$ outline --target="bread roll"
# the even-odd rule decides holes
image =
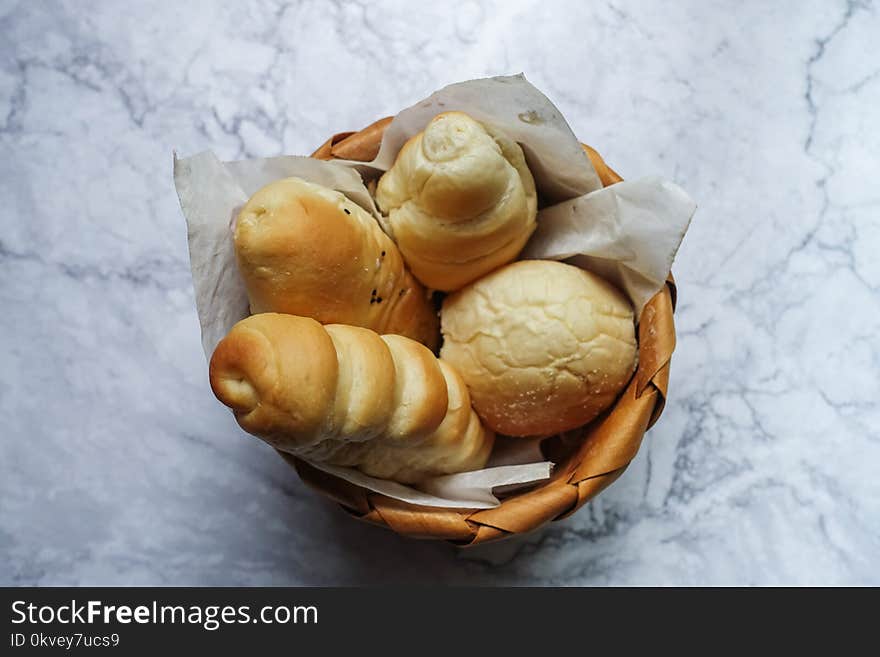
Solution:
[[[495,436],[483,427],[471,408],[468,390],[452,367],[439,361],[425,346],[399,335],[381,336],[367,329],[343,325],[322,326],[311,318],[271,313],[250,316],[236,324],[215,350],[210,363],[210,383],[217,398],[232,409],[240,426],[278,449],[310,460],[357,467],[367,474],[409,483],[429,476],[479,469],[486,464]]]
[[[381,211],[387,215],[394,237],[414,275],[429,288],[445,291],[456,290],[495,268],[515,259],[534,230],[537,207],[535,184],[519,145],[498,131],[483,125],[462,112],[449,112],[436,116],[423,131],[409,140],[400,151],[392,168],[383,175],[377,186],[376,199]]]
[[[602,278],[574,266],[551,261],[525,260],[505,266],[446,299],[441,312],[441,325],[444,341],[440,356],[458,369],[470,390],[475,409],[485,425],[500,433],[513,436],[550,435],[583,426],[612,404],[634,373],[637,355],[633,311],[630,301]]]
[[[435,349],[439,337],[438,320],[434,306],[426,291],[406,269],[399,251],[370,214],[339,192],[296,178],[288,178],[273,182],[254,193],[238,216],[234,232],[235,248],[238,266],[245,283],[253,313],[278,312],[312,317],[322,323],[344,323],[369,328],[381,333],[402,334]]]

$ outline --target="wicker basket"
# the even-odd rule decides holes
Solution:
[[[663,408],[668,385],[670,360],[675,344],[673,313],[675,301],[675,286],[671,274],[666,286],[650,300],[643,311],[638,328],[639,348],[638,370],[614,406],[588,426],[544,442],[542,446],[549,459],[557,463],[552,478],[536,487],[504,499],[499,507],[486,510],[466,510],[416,506],[375,493],[323,472],[288,454],[280,453],[296,470],[305,483],[339,503],[346,511],[362,520],[389,528],[404,536],[426,539],[444,539],[462,547],[498,540],[535,529],[544,524],[568,516],[618,478],[637,453],[644,433],[659,417]],[[316,158],[370,161],[377,155],[383,132],[392,119],[385,118],[356,133],[343,133],[333,136],[311,155]],[[584,146],[605,187],[622,180],[591,147]]]

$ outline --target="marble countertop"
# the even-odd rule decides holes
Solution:
[[[0,375],[0,585],[341,585],[391,583],[565,585],[643,584],[674,585],[880,584],[880,184],[880,55],[880,6],[870,2],[717,3],[464,1],[408,12],[406,2],[22,2],[0,2]],[[208,388],[188,264],[185,228],[171,180],[172,148],[185,155],[212,148],[222,159],[308,153],[332,133],[362,127],[453,81],[520,71],[552,98],[582,139],[595,146],[626,177],[661,174],[682,185],[701,204],[674,268],[679,287],[678,336],[667,408],[623,478],[573,517],[513,542],[466,551],[402,538],[357,522],[306,488],[270,448],[244,435]]]

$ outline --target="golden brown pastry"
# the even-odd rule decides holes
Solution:
[[[534,230],[537,207],[535,184],[519,145],[504,135],[460,112],[449,112],[436,116],[423,131],[409,140],[400,151],[394,165],[380,179],[375,194],[380,210],[387,215],[395,239],[414,275],[429,288],[445,291],[456,290],[486,273],[515,259]]]
[[[310,460],[357,467],[369,475],[410,483],[429,476],[479,469],[486,464],[495,436],[483,427],[472,409],[466,385],[452,367],[439,361],[424,345],[399,335],[379,335],[367,329],[343,325],[322,326],[311,318],[272,313],[254,315],[238,322],[217,347],[210,362],[210,383],[217,398],[233,410],[241,427],[279,449]]]
[[[501,434],[516,436],[549,435],[585,425],[610,406],[635,372],[637,349],[632,305],[620,292],[600,277],[574,266],[552,261],[524,260],[499,269],[446,299],[440,312],[444,342],[440,356],[458,369],[469,388],[475,410],[486,425]]]
[[[439,337],[438,320],[434,306],[426,291],[405,267],[399,251],[370,214],[339,192],[296,178],[288,178],[273,182],[259,190],[251,197],[238,216],[234,232],[236,259],[247,289],[252,313],[278,312],[312,317],[322,323],[343,323],[370,328],[380,333],[401,334],[435,348]]]

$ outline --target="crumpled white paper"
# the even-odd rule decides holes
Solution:
[[[485,509],[497,507],[500,503],[492,491],[504,487],[505,492],[516,486],[520,486],[548,479],[551,473],[553,464],[546,461],[534,463],[489,467],[476,471],[434,477],[420,483],[417,488],[391,481],[371,477],[355,469],[322,463],[309,462],[316,468],[367,489],[417,505],[452,508]]]
[[[521,254],[520,258],[562,260],[596,273],[626,292],[632,302],[638,317],[647,302],[662,288],[697,204],[677,185],[655,176],[620,183],[546,208],[538,213],[536,230]]]
[[[375,175],[390,168],[404,141],[421,131],[434,116],[445,111],[460,110],[503,131],[521,144],[541,198],[547,205],[538,215],[538,228],[526,247],[522,257],[563,260],[594,271],[615,283],[631,298],[638,315],[647,301],[662,288],[696,205],[678,186],[658,178],[647,178],[604,188],[568,124],[550,101],[520,75],[469,81],[448,86],[397,115],[385,133],[379,153],[371,163],[320,160],[293,156],[222,163],[210,152],[174,161],[174,179],[183,212],[187,222],[191,265],[204,351],[207,358],[235,323],[249,314],[246,292],[236,266],[230,227],[240,208],[257,189],[277,179],[295,176],[338,190],[379,218],[372,199],[357,171]],[[499,439],[487,469],[437,477],[413,487],[370,477],[354,469],[316,463],[312,466],[369,489],[412,504],[458,508],[492,508],[500,503],[491,491],[548,479],[553,464],[539,460],[538,441],[531,441],[526,449],[519,449],[515,442]]]

